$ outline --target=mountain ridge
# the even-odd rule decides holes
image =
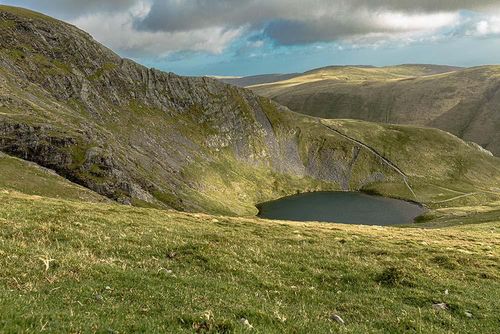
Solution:
[[[287,128],[285,123],[272,126],[269,117],[282,118],[283,108],[243,90],[237,90],[209,78],[185,78],[140,66],[117,55],[93,41],[89,35],[59,21],[46,21],[43,16],[29,15],[23,10],[3,7],[1,17],[7,29],[0,43],[2,47],[2,115],[0,127],[2,150],[56,170],[66,177],[111,198],[126,203],[163,205],[185,210],[210,210],[226,212],[254,212],[256,201],[282,194],[271,185],[285,182],[273,174],[295,174],[300,188],[316,188],[324,181],[324,187],[335,188],[336,178],[343,175],[325,174],[319,182],[303,179],[322,168],[318,159],[314,167],[306,167],[301,160],[294,127]],[[259,189],[250,199],[222,207],[219,203],[234,197],[234,182],[243,182],[242,196],[247,196],[245,188],[251,189],[258,169],[260,181],[265,185],[262,196]],[[301,116],[305,128],[312,122]],[[221,193],[221,189],[227,189],[231,196]],[[285,193],[296,192],[290,188]],[[214,183],[220,186],[216,191]]]
[[[150,69],[118,56],[75,27],[12,7],[0,7],[0,21],[3,28],[0,41],[0,150],[55,170],[61,175],[102,195],[126,204],[237,215],[251,215],[256,213],[255,204],[298,192],[320,190],[362,190],[379,191],[387,196],[414,199],[401,175],[387,166],[379,156],[323,126],[320,119],[297,114],[280,105],[247,90],[234,87],[209,78],[189,78]],[[440,172],[425,175],[439,184],[460,183],[471,189],[482,189],[476,198],[467,198],[472,202],[483,201],[490,186],[498,182],[499,162],[476,148],[434,130],[384,127],[375,124],[361,123],[354,126],[370,129],[373,136],[361,139],[366,143],[380,142],[387,135],[416,136],[406,148],[400,150],[396,141],[388,142],[377,150],[399,164],[408,159],[414,163],[406,164],[405,171],[420,200],[429,205],[447,195],[439,194],[416,167],[421,165],[408,151],[417,150],[418,136],[426,135],[425,145],[430,148],[434,140],[445,141],[449,151],[439,157],[427,156]],[[330,125],[342,130],[354,123],[342,122]],[[468,162],[465,168],[456,163],[457,158]]]

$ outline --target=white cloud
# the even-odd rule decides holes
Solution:
[[[260,48],[264,46],[264,41],[262,40],[258,40],[256,41],[251,41],[247,42],[247,46],[250,48]]]
[[[153,32],[136,30],[133,23],[148,14],[151,9],[147,2],[141,1],[127,11],[110,14],[106,13],[98,13],[86,15],[73,20],[73,24],[93,35],[98,41],[116,50],[120,50],[135,56],[152,55],[161,57],[176,51],[207,51],[213,53],[220,53],[244,31],[243,27],[228,29],[224,27],[212,27],[185,31],[171,32],[159,31]]]
[[[454,25],[458,22],[460,17],[458,13],[445,13],[447,12],[424,14],[409,14],[402,12],[392,12],[383,12],[375,15],[375,23],[380,26],[396,31],[434,31],[441,28]]]
[[[493,17],[479,21],[475,26],[474,30],[470,31],[469,30],[469,35],[478,36],[484,37],[482,36],[496,35],[500,34],[500,17],[493,16]]]

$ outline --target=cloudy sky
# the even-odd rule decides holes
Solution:
[[[317,67],[336,64],[355,64],[386,65],[406,63],[430,63],[469,66],[500,63],[500,0],[201,0],[0,0],[0,3],[31,8],[72,23],[90,33],[99,41],[125,57],[131,58],[146,65],[186,75],[248,75],[266,73],[298,72]]]

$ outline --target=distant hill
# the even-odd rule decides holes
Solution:
[[[240,77],[216,77],[212,77],[226,83],[242,87],[246,87],[290,80],[291,79],[301,77],[299,78],[310,77],[312,75],[327,75],[338,72],[352,71],[356,69],[360,70],[361,76],[370,75],[362,70],[377,69],[377,67],[368,65],[342,65],[340,66],[329,66],[311,70],[301,73],[279,74],[268,74]],[[387,74],[390,72],[397,76],[406,76],[425,75],[445,73],[461,69],[460,67],[447,66],[441,65],[411,65],[401,65],[382,68],[379,72]],[[373,75],[375,71],[371,71],[371,75]]]
[[[404,64],[400,65],[379,67],[368,65],[338,65],[328,66],[307,71],[301,75],[305,75],[319,73],[332,73],[343,70],[351,71],[355,69],[361,69],[373,70],[372,73],[377,71],[395,75],[421,76],[452,72],[462,69],[464,68],[460,67],[443,65],[423,64]]]
[[[439,128],[452,133],[468,141],[472,141],[491,151],[496,155],[500,155],[500,66],[487,66],[465,69],[452,67],[428,65],[403,65],[387,68],[354,68],[336,67],[315,70],[298,77],[270,84],[250,86],[250,88],[261,95],[269,97],[295,111],[309,115],[327,118],[349,118],[389,123],[421,125]]]
[[[225,83],[231,84],[236,86],[243,87],[260,84],[269,83],[290,79],[295,77],[301,75],[300,73],[295,73],[291,74],[268,74],[252,76],[240,77],[224,77],[216,78]]]

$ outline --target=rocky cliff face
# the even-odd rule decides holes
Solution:
[[[120,57],[96,42],[87,34],[68,24],[22,9],[0,6],[0,150],[55,170],[60,174],[101,194],[124,203],[189,210],[236,214],[254,214],[256,203],[299,191],[335,189],[354,190],[383,182],[394,184],[394,195],[412,198],[401,175],[370,150],[326,127],[317,119],[296,114],[277,104],[243,89],[230,86],[208,78],[187,78],[147,68]]]

